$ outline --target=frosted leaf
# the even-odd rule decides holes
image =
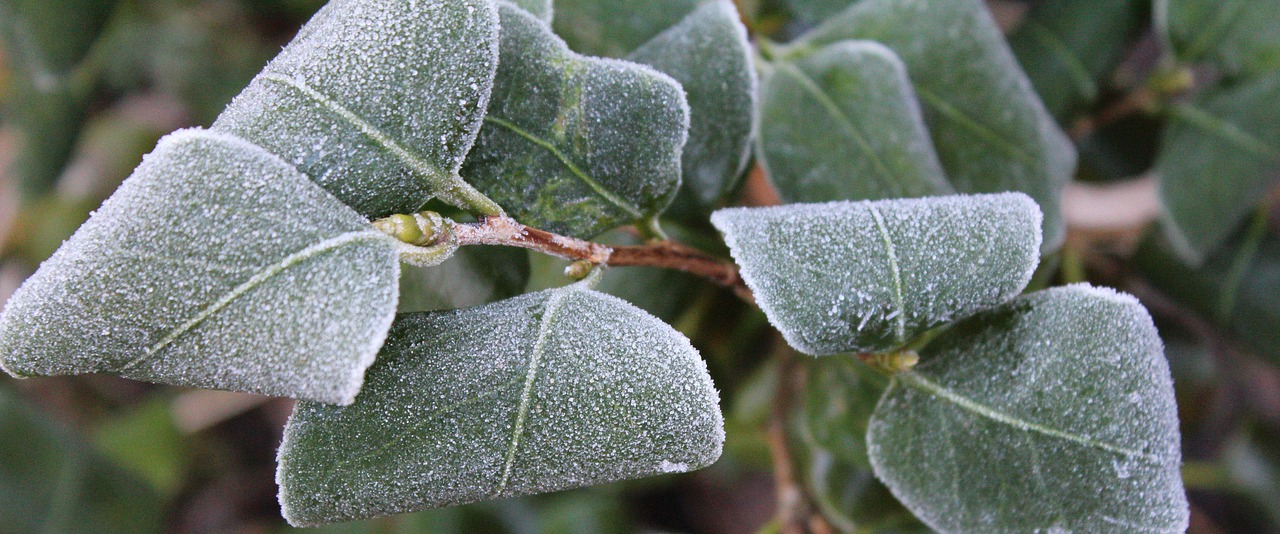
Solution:
[[[717,393],[696,350],[674,329],[623,301],[576,285],[530,294],[476,308],[399,316],[357,402],[347,408],[300,402],[286,427],[277,472],[283,514],[294,525],[313,525],[570,488],[704,467],[719,457],[724,437]]]
[[[916,370],[896,375],[873,415],[868,435],[870,458],[877,474],[903,503],[933,528],[945,532],[1181,532],[1187,527],[1188,509],[1180,475],[1180,437],[1171,379],[1160,339],[1145,309],[1134,298],[1105,289],[1076,285],[1033,293],[958,323],[927,347]]]
[[[507,2],[498,2],[502,28],[499,67],[488,112],[474,148],[468,156],[461,175],[500,204],[522,223],[575,237],[589,237],[616,226],[655,218],[672,199],[680,183],[680,156],[689,125],[689,111],[680,85],[669,77],[642,65],[616,60],[583,57],[570,51],[543,22]]]
[[[793,18],[810,26],[816,25],[837,14],[858,0],[781,0],[781,4],[786,8]]]
[[[1275,24],[1280,18],[1280,0],[1161,0],[1157,5],[1158,22],[1162,22],[1175,54],[1181,60],[1191,62],[1209,62],[1229,76],[1247,77],[1267,74],[1280,68],[1280,25]]]
[[[675,202],[677,206],[687,206],[702,219],[736,188],[748,162],[751,137],[756,117],[757,81],[746,30],[733,3],[726,0],[718,0],[704,5],[627,56],[627,60],[649,65],[675,79],[684,88],[690,109],[689,137],[682,154],[682,188]]]
[[[1199,265],[1237,230],[1259,202],[1280,182],[1280,105],[1280,71],[1226,88],[1212,88],[1172,108],[1171,119],[1164,132],[1155,168],[1161,177],[1160,193],[1165,212],[1164,232],[1183,260]]]
[[[953,188],[964,193],[1024,192],[1037,201],[1044,212],[1042,251],[1056,250],[1066,235],[1059,211],[1061,191],[1074,172],[1077,156],[1071,143],[1045,109],[981,0],[860,0],[780,52],[786,57],[842,40],[867,39],[884,43],[903,60],[923,109],[924,117],[943,167]]]
[[[799,204],[765,208],[734,208],[717,211],[711,221],[723,234],[746,282],[771,322],[794,348],[814,356],[847,352],[884,352],[896,349],[924,331],[1010,299],[1025,287],[1038,261],[1041,214],[1034,201],[1020,193],[875,201]]]
[[[762,89],[762,106],[758,152],[769,177],[785,202],[808,202],[894,198],[948,194],[953,192],[938,160],[902,62],[889,48],[871,41],[843,41],[828,46],[795,62],[782,61],[769,65]]]
[[[0,321],[0,363],[14,376],[110,373],[134,379],[186,386],[236,390],[350,404],[392,321],[396,306],[397,242],[372,228],[363,217],[305,178],[285,162],[240,138],[204,130],[183,130],[166,137],[110,199],[11,297]]]
[[[471,211],[498,211],[496,207],[457,176],[457,171],[474,140],[486,108],[496,66],[498,23],[493,3],[483,0],[333,0],[320,10],[289,45],[265,68],[215,122],[212,129],[237,134],[280,156],[344,202],[369,218],[415,211],[433,196]]]
[[[556,14],[553,25],[556,33],[562,37],[574,51],[587,55],[620,58],[635,50],[667,29],[678,23],[699,6],[710,0],[555,0]]]
[[[540,19],[549,24],[552,22],[554,9],[553,0],[509,0],[515,5],[521,8]]]

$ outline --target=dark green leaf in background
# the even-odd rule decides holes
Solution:
[[[711,219],[724,236],[758,303],[791,346],[810,355],[828,355],[845,352],[884,352],[897,349],[928,329],[1003,302],[1018,294],[1027,285],[1039,259],[1041,214],[1034,201],[1020,193],[815,204],[799,204],[766,208],[734,208],[717,211]]]
[[[668,28],[678,23],[701,4],[710,0],[555,0],[555,18],[553,25],[555,32],[565,40],[570,48],[579,53],[594,56],[622,58]]]
[[[1010,46],[1046,107],[1064,125],[1068,125],[1095,102],[1140,28],[1148,19],[1147,2],[1140,0],[1111,0],[1103,2],[1084,2],[1076,0],[1046,0],[1037,3],[1009,39]]]
[[[11,297],[0,320],[0,362],[9,373],[24,376],[106,372],[136,379],[179,385],[238,390],[350,404],[387,332],[395,311],[399,245],[278,158],[241,139],[210,131],[184,130],[166,137],[115,194]]]
[[[1166,234],[1182,259],[1198,265],[1236,230],[1254,207],[1280,180],[1280,96],[1280,72],[1233,87],[1209,89],[1190,101],[1173,108],[1170,123],[1164,133],[1156,166],[1160,179],[1160,192],[1165,210]]]
[[[537,17],[549,24],[553,21],[554,4],[553,0],[510,0],[514,4]]]
[[[523,292],[530,275],[529,252],[521,248],[490,246],[468,246],[459,248],[455,254],[440,265],[429,267],[403,266],[400,281],[399,311],[403,313],[451,309],[475,306],[498,300],[515,296]]]
[[[497,60],[498,20],[492,3],[484,0],[391,0],[384,2],[333,0],[323,8],[212,125],[214,130],[237,134],[281,157],[367,218],[415,211],[433,197],[470,211],[493,215],[501,210],[456,174],[473,142],[485,110]]]
[[[1169,40],[1178,59],[1190,62],[1211,62],[1232,77],[1239,76],[1246,77],[1270,72],[1280,67],[1280,4],[1280,0],[1155,0],[1157,19],[1164,18]]]
[[[145,484],[107,461],[87,444],[69,431],[50,422],[48,415],[39,412],[5,389],[0,388],[0,488],[0,524],[5,532],[16,534],[57,533],[140,533],[161,532],[163,518],[160,497]]]
[[[1181,532],[1187,527],[1188,507],[1180,476],[1181,452],[1174,393],[1161,342],[1146,310],[1132,297],[1106,289],[1077,285],[1037,292],[962,321],[931,343],[922,354],[922,363],[913,370],[896,375],[875,411],[868,436],[870,457],[877,474],[903,503],[931,527],[944,532],[1018,532],[1041,531],[1100,532]]]
[[[858,0],[780,0],[793,17],[803,23],[811,26],[816,25],[829,18],[839,13]]]
[[[642,64],[581,56],[569,50],[545,23],[509,3],[499,2],[502,31],[499,66],[489,109],[475,146],[467,158],[462,173],[466,180],[504,207],[521,223],[576,237],[589,237],[619,225],[653,220],[670,202],[680,184],[680,154],[687,136],[689,110],[678,82]]]
[[[404,315],[397,321],[357,403],[345,408],[300,402],[286,429],[279,459],[280,498],[286,519],[297,525],[334,522],[690,470],[706,466],[719,456],[724,436],[716,393],[704,364],[687,340],[664,323],[621,300],[573,285],[474,308],[434,313]]]
[[[906,65],[944,170],[956,190],[968,193],[1022,191],[1037,201],[1045,214],[1043,252],[1055,250],[1066,236],[1059,210],[1061,191],[1075,170],[1076,156],[1073,146],[1043,106],[982,1],[861,0],[783,50],[782,57],[809,54],[828,44],[854,38],[881,42],[897,53]]]
[[[682,188],[676,200],[677,205],[688,206],[702,219],[734,190],[747,165],[750,153],[750,140],[756,120],[757,81],[746,30],[733,3],[726,0],[705,3],[673,27],[669,28],[628,55],[626,59],[651,66],[673,78],[683,86],[690,109],[690,124],[687,142],[682,153]]]
[[[757,152],[772,182],[785,202],[813,202],[837,200],[862,200],[952,194],[925,126],[903,64],[889,48],[871,41],[841,41],[795,61],[784,60],[768,65],[762,88],[762,110]]]

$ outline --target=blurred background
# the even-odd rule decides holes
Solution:
[[[1175,379],[1182,420],[1185,480],[1192,501],[1192,532],[1280,532],[1280,220],[1273,193],[1260,199],[1252,218],[1200,268],[1182,264],[1158,236],[1157,162],[1168,117],[1153,105],[1163,82],[1188,95],[1214,73],[1160,80],[1161,45],[1152,30],[1151,2],[1138,0],[988,2],[1034,85],[1081,153],[1080,169],[1065,198],[1070,235],[1064,250],[1045,260],[1035,285],[1088,281],[1137,294],[1156,318]],[[324,2],[315,0],[0,0],[0,120],[0,303],[125,179],[162,135],[184,126],[207,125]],[[862,470],[843,468],[840,443],[859,434],[830,430],[859,426],[875,399],[804,392],[838,390],[868,378],[848,365],[772,355],[782,349],[761,314],[720,289],[684,278],[681,300],[639,302],[689,335],[708,361],[723,400],[728,434],[725,456],[711,468],[693,473],[326,527],[319,532],[748,532],[771,528],[781,488],[797,483],[834,530],[855,520],[875,532],[916,531],[923,528]],[[284,532],[274,484],[275,453],[292,401],[259,396],[158,386],[101,375],[17,380],[0,374],[0,532]],[[752,32],[783,41],[853,1],[747,0],[739,3]],[[560,283],[560,263],[534,258],[530,287]],[[641,301],[647,284],[667,284],[671,280],[631,271],[634,287],[617,290]],[[750,202],[768,201],[770,186],[756,173],[741,193]],[[779,385],[779,365],[804,366],[800,384]],[[24,60],[34,42],[50,68],[33,70]],[[19,11],[35,22],[20,28],[3,20]],[[1060,64],[1064,48],[1085,61],[1070,68]],[[705,229],[672,230],[695,244]],[[783,406],[776,401],[784,389],[794,398]]]

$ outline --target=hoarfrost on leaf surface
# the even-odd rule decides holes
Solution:
[[[679,83],[645,65],[616,60],[585,57],[571,52],[546,24],[508,2],[499,2],[502,30],[499,67],[489,110],[474,148],[468,156],[461,175],[523,223],[574,237],[590,237],[616,226],[653,219],[668,205],[680,184],[680,154],[687,137],[689,110]]]
[[[413,211],[435,196],[464,209],[497,208],[457,176],[458,169],[473,143],[488,103],[497,61],[498,18],[492,2],[484,0],[334,0],[328,3],[225,110],[211,128],[239,135],[280,156],[344,202],[369,218]]]
[[[944,532],[1181,532],[1187,527],[1188,509],[1180,474],[1180,439],[1171,378],[1159,337],[1146,310],[1131,296],[1081,284],[1033,293],[967,319],[946,331],[923,351],[921,365],[894,378],[872,417],[867,440],[873,468],[898,498],[931,527]]]
[[[1061,192],[1077,166],[1075,148],[1043,105],[982,0],[860,0],[784,49],[784,55],[801,54],[841,40],[860,39],[877,41],[891,48],[905,63],[939,157],[952,187],[964,193],[1024,192],[1038,202],[1044,213],[1042,251],[1056,250],[1066,236],[1059,210]]]
[[[670,326],[623,301],[576,284],[473,308],[399,316],[358,400],[347,408],[300,402],[286,427],[277,476],[284,516],[295,525],[314,525],[555,490],[701,468],[719,457],[724,437],[717,393],[695,348]]]
[[[812,355],[828,355],[846,352],[884,352],[899,348],[924,331],[1007,300],[1018,294],[1028,283],[1039,258],[1041,213],[1035,202],[1021,192],[893,200],[790,205],[765,208],[734,208],[717,211],[711,221],[723,234],[761,308],[793,348]]]
[[[166,384],[246,391],[338,403],[352,402],[396,312],[397,242],[373,229],[366,220],[275,156],[242,139],[206,130],[184,130],[167,136],[103,206],[11,297],[0,321],[0,364],[17,376],[105,373]]]

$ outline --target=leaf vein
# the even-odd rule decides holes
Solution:
[[[504,128],[549,151],[577,178],[607,202],[616,206],[635,218],[641,218],[645,216],[644,212],[610,191],[580,168],[565,154],[550,142],[535,135],[504,119],[490,115],[485,117],[484,121]]]
[[[564,300],[571,290],[565,290],[556,293],[547,303],[539,325],[537,337],[531,352],[522,390],[519,405],[499,483],[494,492],[494,496],[500,496],[508,484],[519,447],[519,443],[524,431],[526,420],[532,399],[533,386],[537,376],[537,372],[544,352],[551,321],[562,305]]]
[[[897,375],[895,379],[920,391],[951,403],[964,410],[981,417],[1025,431],[1038,433],[1050,437],[1061,439],[1124,456],[1140,458],[1157,465],[1164,465],[1166,461],[1155,455],[1111,444],[1086,436],[1079,435],[1023,420],[972,400],[928,379],[916,372],[907,372]]]
[[[122,372],[134,368],[171,344],[194,328],[219,312],[236,299],[289,268],[313,257],[356,242],[388,239],[380,232],[369,230],[361,230],[341,234],[311,245],[259,270],[247,280],[234,288],[167,334],[143,354],[119,367],[116,372]]]
[[[895,338],[898,343],[906,343],[905,327],[906,313],[904,304],[902,282],[895,247],[891,239],[881,213],[877,207],[870,205],[869,209],[875,221],[885,247],[894,284],[894,302],[897,309],[895,331]]]
[[[970,131],[989,144],[1029,166],[1037,166],[1038,160],[1012,142],[966,114],[952,105],[944,99],[922,87],[916,86],[916,92],[924,102],[943,116],[962,127]]]

